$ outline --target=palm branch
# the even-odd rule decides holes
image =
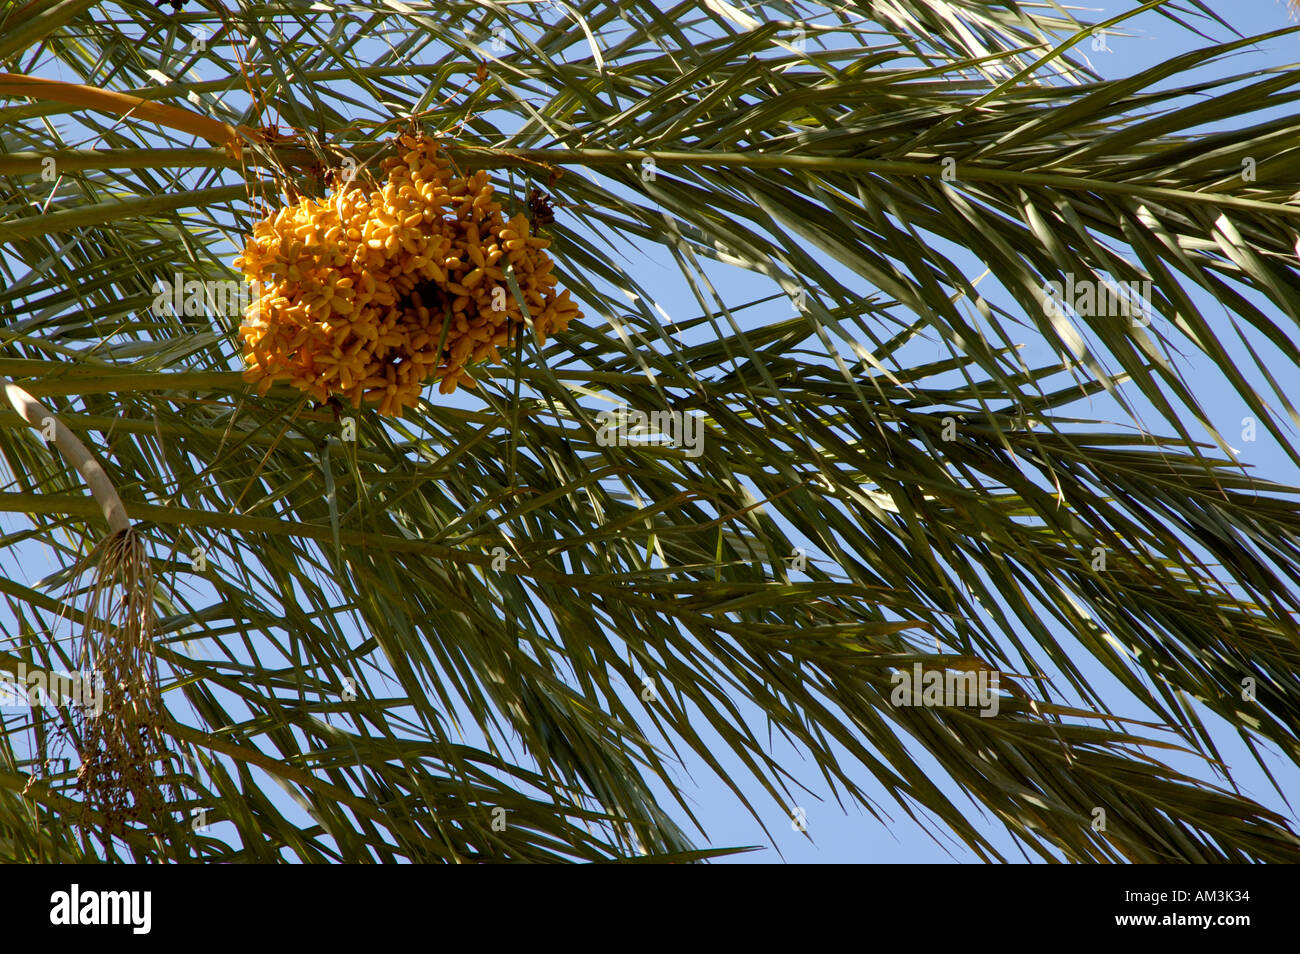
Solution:
[[[287,3],[238,8],[33,0],[0,13],[1,372],[97,457],[148,555],[169,780],[180,793],[155,823],[114,830],[76,788],[77,727],[52,708],[5,713],[0,734],[0,850],[8,860],[695,860],[713,856],[675,766],[701,763],[768,829],[798,809],[799,783],[765,740],[774,732],[805,753],[836,795],[884,818],[879,794],[984,860],[1007,858],[956,786],[1035,857],[1073,861],[1279,861],[1300,858],[1294,820],[1246,796],[1218,755],[1217,730],[1298,763],[1297,491],[1241,466],[1186,375],[1213,369],[1296,462],[1286,384],[1299,314],[1296,71],[1256,67],[1208,81],[1192,70],[1293,32],[1212,41],[1226,25],[1201,4],[1147,3],[1095,24],[1032,5],[896,0],[865,4],[407,3],[372,11]],[[554,199],[551,255],[588,317],[556,340],[526,339],[502,366],[480,367],[470,397],[428,397],[397,420],[362,410],[347,441],[334,411],[280,385],[261,397],[239,374],[237,318],[153,309],[160,280],[225,281],[254,221],[293,194],[323,192],[326,166],[371,165],[410,116],[517,202],[534,186]],[[4,670],[75,668],[73,622],[97,603],[88,559],[109,532],[70,461],[19,407],[1,412]],[[1205,35],[1204,47],[1118,81],[1100,78],[1081,55],[1095,29],[1118,30],[1145,9]],[[914,667],[1004,673],[999,713],[893,703],[894,676]],[[1044,309],[1044,283],[1067,279],[1150,281],[1150,325]],[[618,406],[689,414],[702,427],[700,448],[607,445],[596,415]],[[673,322],[658,311],[647,261],[675,264],[700,310]],[[721,266],[752,272],[753,294],[722,296],[712,282]],[[1270,343],[1246,368],[1229,354],[1235,341]],[[1092,397],[1108,399],[1128,420],[1091,419]],[[18,569],[37,552],[55,568],[37,581]],[[1099,673],[1125,691],[1124,718]],[[90,632],[117,631],[93,610]],[[189,820],[225,822],[221,838]],[[984,263],[974,275],[952,250]]]

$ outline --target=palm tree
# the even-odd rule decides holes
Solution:
[[[13,674],[113,663],[108,730],[65,706],[0,712],[0,852],[6,860],[695,860],[723,853],[697,828],[678,759],[705,764],[765,826],[798,808],[797,786],[768,743],[774,731],[802,750],[846,803],[882,794],[984,860],[1006,858],[953,784],[998,821],[1027,856],[1074,861],[1279,861],[1300,859],[1296,822],[1242,794],[1220,757],[1215,732],[1300,763],[1300,520],[1295,489],[1251,474],[1212,425],[1200,382],[1219,376],[1250,419],[1300,461],[1286,428],[1300,314],[1298,73],[1259,67],[1209,81],[1195,69],[1287,33],[1231,37],[1116,81],[1092,71],[1088,45],[1150,10],[1192,30],[1229,30],[1203,3],[1144,3],[1091,25],[1039,4],[896,0],[875,3],[427,2],[334,11],[332,4],[18,0],[0,12],[0,375],[4,376],[0,667]],[[473,367],[474,391],[425,397],[399,417],[316,400],[283,383],[260,395],[242,376],[237,310],[155,306],[164,282],[226,282],[256,220],[287,202],[328,195],[337,168],[373,181],[396,132],[438,134],[461,169],[486,169],[512,212],[537,188],[555,207],[549,254],[586,316],[557,337],[526,335],[502,364]],[[900,704],[898,685],[913,672],[999,676],[996,713],[960,704]],[[611,439],[601,411],[621,406],[701,429],[695,445]],[[1069,291],[1135,281],[1150,314],[1098,314]],[[660,261],[675,263],[700,312],[670,321],[655,306]],[[152,749],[121,742],[138,725],[154,733]],[[1091,419],[1103,403],[1129,420]]]

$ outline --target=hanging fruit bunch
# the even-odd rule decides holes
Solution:
[[[335,395],[360,408],[364,402],[377,403],[380,415],[396,415],[416,403],[426,381],[441,380],[440,393],[452,393],[460,385],[475,386],[466,369],[485,360],[501,362],[499,349],[516,340],[525,315],[506,275],[511,269],[540,342],[582,316],[567,290],[558,292],[547,240],[536,235],[523,212],[506,221],[485,171],[457,177],[436,142],[409,133],[398,138],[402,153],[383,162],[387,183],[372,192],[359,181],[339,183],[326,199],[302,199],[259,222],[237,263],[257,293],[240,328],[248,380],[258,382],[262,394],[276,381],[286,381],[322,402]]]

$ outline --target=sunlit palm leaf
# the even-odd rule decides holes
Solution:
[[[755,786],[723,766],[738,761],[785,811],[796,785],[737,700],[746,698],[846,796],[868,805],[867,780],[986,859],[1004,856],[919,764],[922,748],[1033,853],[1072,860],[1294,860],[1300,847],[1287,818],[1157,760],[1161,745],[1216,755],[1203,710],[1299,763],[1294,491],[1256,478],[1192,433],[1208,419],[1171,354],[1195,347],[1296,458],[1273,404],[1295,419],[1278,370],[1258,363],[1271,395],[1234,364],[1187,289],[1203,287],[1295,364],[1298,120],[1242,118],[1296,100],[1297,73],[1279,70],[1232,81],[1179,80],[1193,67],[1256,42],[1215,44],[1120,82],[1101,82],[1076,56],[1086,35],[1071,19],[1009,4],[892,0],[852,14],[814,4],[520,5],[408,3],[349,15],[291,4],[174,17],[134,2],[113,22],[89,4],[34,2],[0,43],[4,65],[185,107],[229,124],[293,126],[297,139],[232,153],[160,128],[38,99],[0,105],[1,368],[94,445],[154,550],[170,739],[188,759],[170,854],[224,860],[505,860],[694,858],[689,797],[672,766],[689,751],[769,823]],[[286,169],[306,191],[321,186],[316,166],[374,157],[377,142],[412,112],[453,135],[459,162],[496,169],[503,192],[544,185],[562,202],[551,251],[589,318],[562,338],[481,374],[479,400],[429,403],[389,426],[363,412],[356,443],[341,443],[334,415],[278,388],[259,400],[236,373],[234,323],[151,311],[156,279],[233,277],[226,262]],[[150,857],[159,849],[139,832],[105,847],[81,836],[68,773],[28,786],[21,742],[57,727],[36,709],[0,735],[0,848],[11,858]],[[0,413],[0,446],[8,471],[6,550],[41,545],[66,569],[103,534],[76,479],[16,414]],[[68,667],[68,573],[32,585],[8,580],[4,666]],[[917,662],[1019,673],[999,715],[891,704],[891,673]],[[1070,324],[1043,310],[1042,285],[1065,275],[1151,280],[1157,322],[1142,330],[1106,318]],[[603,446],[595,413],[610,402],[700,415],[702,451]],[[752,317],[759,302],[718,300],[701,260],[741,264],[807,301],[765,325]],[[655,310],[637,259],[650,247],[672,257],[701,301],[699,316],[671,324]],[[1116,720],[1058,631],[1067,632],[1152,713],[1153,725]],[[1076,417],[1075,400],[1104,391],[1149,403],[1163,422],[1146,433]],[[988,302],[943,248],[974,250],[1015,308]],[[1033,329],[1058,352],[1048,367],[1028,367],[1014,347]],[[186,819],[205,810],[235,829],[225,840],[192,830]],[[948,353],[921,361],[908,344],[925,333]],[[268,778],[287,790],[307,822],[267,795]],[[816,547],[803,574],[786,565],[806,542]],[[1241,702],[1246,676],[1260,683],[1257,702]],[[370,30],[383,52],[357,46]],[[62,179],[40,178],[50,156]]]

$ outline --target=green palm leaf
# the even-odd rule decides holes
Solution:
[[[1202,4],[1143,3],[1099,26],[1118,30],[1150,10],[1205,36],[1205,47],[1120,80],[1102,80],[1080,57],[1092,26],[1030,5],[894,0],[853,8],[809,3],[390,4],[372,11],[289,4],[169,14],[143,2],[35,1],[0,12],[0,67],[166,104],[241,130],[234,148],[158,122],[37,95],[0,101],[0,368],[95,453],[149,549],[157,622],[153,639],[178,790],[160,841],[136,824],[113,838],[77,795],[75,737],[57,709],[23,709],[0,722],[0,853],[21,860],[424,861],[697,860],[725,852],[704,847],[680,761],[705,765],[764,826],[797,809],[799,781],[773,753],[772,729],[806,755],[834,793],[883,819],[880,793],[986,860],[1007,857],[955,786],[1038,858],[1077,861],[1284,861],[1300,857],[1294,821],[1240,793],[1215,744],[1223,727],[1300,764],[1298,491],[1251,474],[1236,461],[1187,369],[1214,369],[1297,464],[1286,384],[1300,312],[1297,71],[1263,68],[1210,80],[1194,70],[1295,30],[1217,42],[1200,32],[1226,27]],[[159,280],[227,281],[251,225],[289,189],[321,195],[327,167],[373,162],[412,115],[516,203],[535,185],[557,201],[551,253],[587,320],[476,375],[480,387],[464,400],[435,394],[396,421],[361,411],[352,442],[333,413],[280,386],[260,398],[239,375],[237,318],[153,308]],[[100,506],[27,418],[0,411],[3,670],[76,668],[70,635],[92,584],[77,566],[105,535]],[[928,669],[1004,673],[998,711],[894,704],[895,673]],[[1150,282],[1151,323],[1061,314],[1043,307],[1044,284],[1068,279]],[[699,446],[608,445],[597,413],[617,406],[691,414]],[[658,264],[671,261],[699,305],[693,318],[671,321],[654,308]],[[1108,398],[1133,422],[1094,420],[1084,403]],[[715,286],[723,266],[748,270],[744,296]],[[1120,719],[1099,674],[1123,689],[1135,707]],[[17,571],[36,552],[54,568],[43,580]]]

